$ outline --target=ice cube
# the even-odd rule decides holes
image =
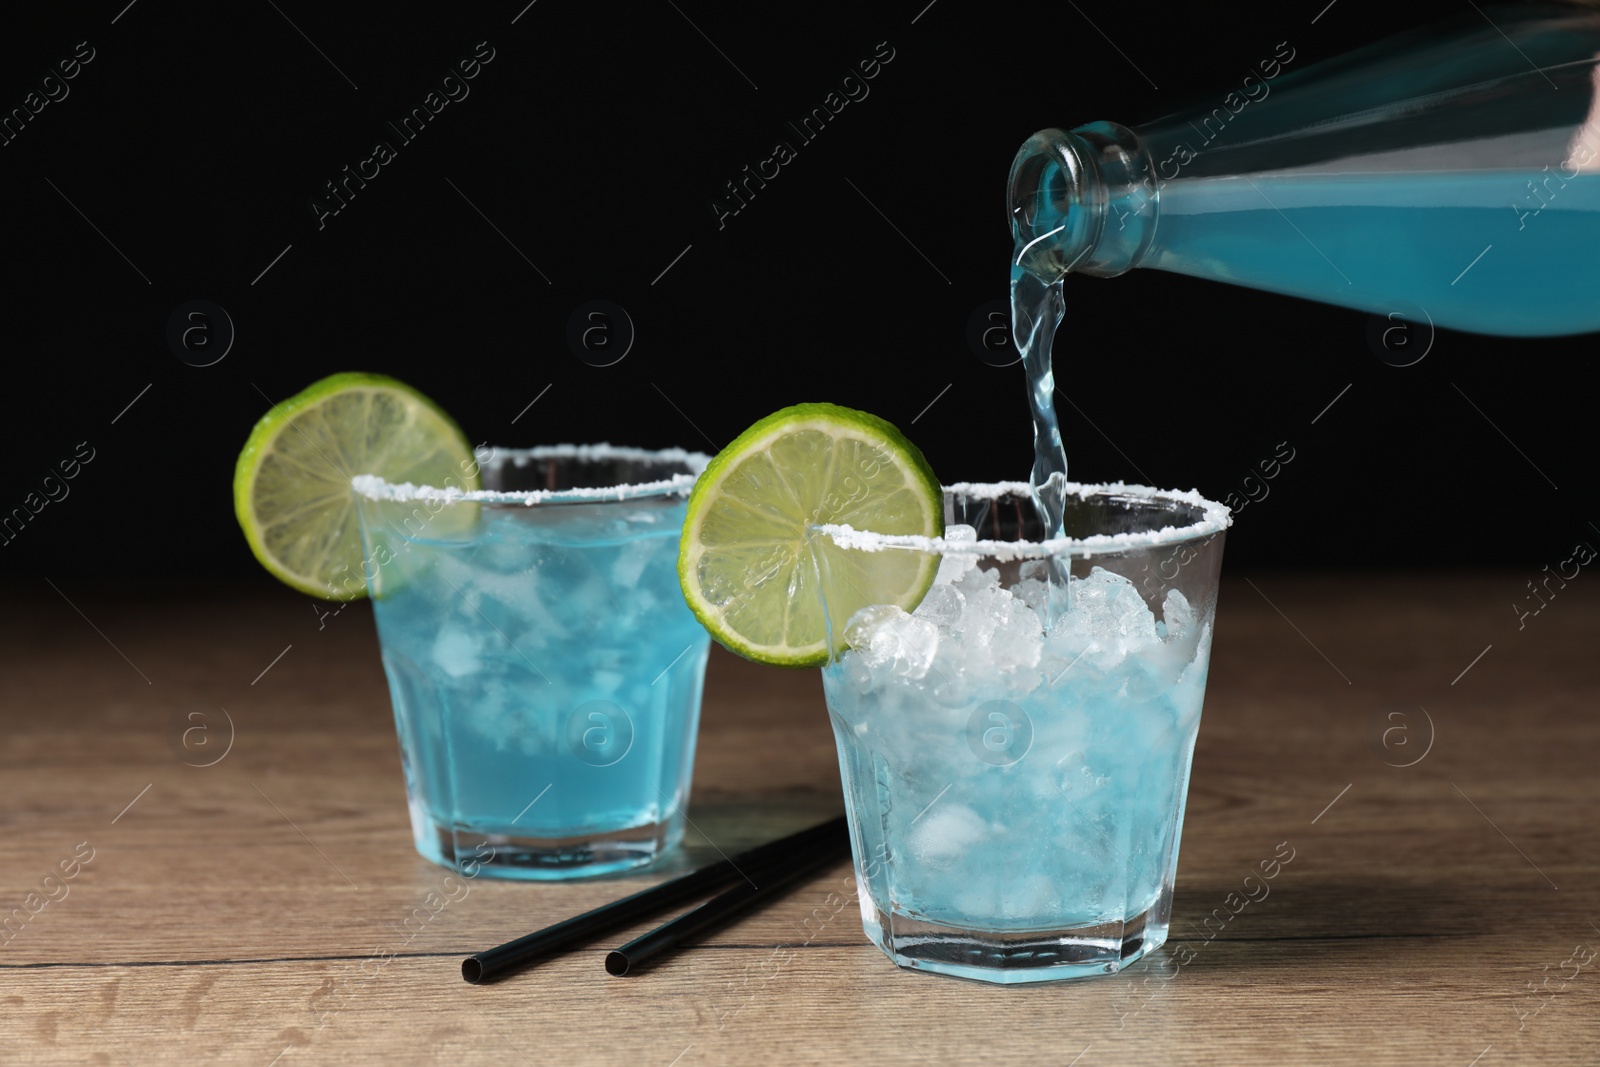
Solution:
[[[1132,582],[1125,577],[1097,566],[1085,577],[1072,579],[1070,585],[1070,612],[1056,621],[1049,636],[1048,653],[1053,670],[1055,660],[1062,659],[1069,663],[1082,663],[1074,672],[1109,672],[1131,655],[1146,655],[1159,646],[1161,640],[1154,615]]]
[[[955,583],[955,587],[970,599],[976,593],[989,588],[999,588],[1000,580],[998,572],[994,570],[975,567],[962,574],[964,575]]]
[[[1174,587],[1168,593],[1163,602],[1163,611],[1165,626],[1165,639],[1170,642],[1184,641],[1194,632],[1196,619],[1193,609],[1182,593]]]
[[[1120,647],[1125,651],[1142,644],[1152,643],[1157,639],[1154,616],[1131,581],[1123,576],[1096,566],[1086,578],[1073,583],[1071,599],[1073,612],[1080,615],[1090,635],[1107,647]]]
[[[926,675],[937,651],[939,631],[930,621],[914,617],[895,605],[874,605],[860,610],[851,617],[845,628],[845,640],[875,676],[891,675],[919,680]]]
[[[1043,631],[1038,615],[1023,602],[1001,590],[1002,600],[997,600],[994,606],[996,625],[989,639],[989,655],[995,667],[1002,671],[1015,672],[1030,670],[1038,665],[1043,645]]]
[[[460,723],[484,740],[488,741],[498,751],[508,751],[512,741],[519,738],[515,713],[506,707],[504,686],[480,686],[473,700],[461,703]]]
[[[989,642],[997,628],[1003,620],[1001,603],[1010,598],[1010,594],[999,588],[998,584],[974,584],[966,594],[967,612],[960,622],[960,629],[964,649],[968,652],[986,653]]]
[[[1009,879],[999,897],[998,915],[1002,918],[1018,920],[1050,917],[1059,914],[1061,907],[1061,891],[1055,879],[1044,873],[1036,872]]]
[[[935,584],[949,584],[959,580],[978,565],[977,553],[957,549],[956,551],[948,551],[941,557],[939,569],[935,579]],[[971,544],[977,541],[977,532],[974,527],[962,524],[953,524],[946,527],[943,540],[949,545]]]
[[[458,678],[479,671],[481,664],[481,644],[464,630],[452,625],[447,625],[439,631],[432,648],[432,657],[437,665],[450,676]]]
[[[529,546],[514,520],[497,516],[485,522],[484,531],[473,546],[468,558],[474,571],[490,571],[503,574],[518,574],[528,569]],[[447,522],[451,511],[444,512]]]
[[[622,548],[611,568],[612,577],[617,588],[630,589],[636,585],[653,556],[657,553],[662,542],[655,540],[642,539],[633,542]]]
[[[891,651],[887,644],[875,644],[874,639],[879,628],[900,614],[904,614],[904,610],[892,605],[874,605],[859,610],[848,620],[844,632],[845,641],[854,650],[861,661],[870,667],[881,665],[890,657]]]
[[[932,623],[943,632],[953,631],[964,615],[966,604],[963,594],[952,586],[935,584],[928,592],[914,612],[914,616]]]
[[[859,653],[851,652],[844,655],[841,661],[845,688],[852,694],[865,694],[871,692],[874,687],[872,670]]]
[[[977,541],[977,531],[973,526],[959,523],[947,526],[944,535],[945,541],[953,543],[973,543]]]
[[[1011,593],[1036,612],[1042,612],[1048,604],[1049,594],[1049,587],[1046,582],[1030,578],[1025,578],[1012,587]]]
[[[946,868],[967,851],[990,835],[990,828],[987,822],[971,808],[942,797],[913,821],[908,842],[911,851],[919,862],[934,868]]]

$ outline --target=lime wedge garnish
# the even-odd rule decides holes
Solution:
[[[233,481],[236,517],[255,556],[269,572],[300,592],[330,600],[354,600],[367,594],[360,584],[362,549],[350,480],[357,474],[376,474],[390,482],[473,489],[480,485],[473,449],[459,428],[437,405],[408,385],[384,375],[343,372],[323,379],[273,408],[257,422],[239,456]]]
[[[823,602],[836,620],[846,620],[856,608],[879,603],[914,609],[937,573],[937,557],[917,551],[835,552],[822,568],[821,589],[809,536],[812,526],[834,522],[877,533],[939,536],[943,529],[941,488],[921,452],[890,423],[864,412],[821,402],[786,407],[751,426],[712,460],[691,490],[681,542],[678,573],[688,605],[713,637],[729,649],[757,662],[796,667],[817,666],[828,659],[828,630]],[[829,552],[825,539],[816,539],[817,552]]]

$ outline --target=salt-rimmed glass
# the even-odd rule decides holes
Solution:
[[[361,577],[371,594],[398,731],[416,848],[435,863],[511,878],[554,879],[605,873],[645,864],[677,844],[683,833],[709,637],[682,601],[675,565],[688,492],[708,458],[679,450],[650,451],[596,445],[478,451],[484,490],[390,484],[370,475],[353,480],[365,557]]]
[[[815,527],[811,544],[827,606],[832,654],[822,677],[840,760],[866,934],[900,965],[1003,984],[1115,973],[1166,940],[1189,772],[1208,667],[1227,509],[1196,495],[1122,485],[1068,486],[1063,538],[1046,541],[1025,484],[947,486],[944,539],[881,535],[834,526]],[[862,603],[860,576],[882,567],[913,574],[907,554],[936,560],[939,576],[914,612]]]

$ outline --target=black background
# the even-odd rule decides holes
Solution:
[[[14,584],[271,582],[252,560],[231,514],[232,463],[253,422],[274,402],[335,370],[380,370],[411,382],[454,414],[472,439],[516,446],[569,440],[718,448],[756,418],[793,401],[828,400],[880,413],[913,436],[943,480],[1025,478],[1031,456],[1021,368],[988,366],[966,344],[969,318],[1006,291],[1005,174],[1017,146],[1037,128],[1109,119],[1135,124],[1230,87],[1283,40],[1297,49],[1294,68],[1466,8],[1454,3],[1274,3],[1144,6],[904,1],[890,4],[580,4],[562,0],[427,8],[113,0],[3,16],[0,109],[8,111],[83,40],[96,57],[0,156],[4,204],[6,418],[0,421],[0,512],[16,507],[85,440],[96,458],[0,552],[0,574]],[[1296,455],[1229,534],[1230,567],[1533,566],[1558,560],[1596,532],[1585,361],[1594,339],[1506,340],[1439,331],[1425,360],[1401,369],[1378,358],[1367,315],[1145,270],[1115,280],[1068,279],[1068,318],[1054,352],[1058,378],[1078,408],[1060,404],[1076,480],[1143,480],[1225,496],[1286,440]],[[853,104],[720,230],[709,202],[827,93],[884,41],[895,55]],[[625,360],[602,368],[577,359],[564,339],[574,308],[598,298],[625,307],[637,334]],[[165,342],[170,313],[193,298],[224,306],[238,333],[225,360],[190,367]],[[495,57],[410,145],[387,129],[485,40]],[[309,204],[382,138],[398,156],[320,228]]]

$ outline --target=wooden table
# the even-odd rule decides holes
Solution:
[[[1122,976],[1010,989],[898,970],[863,938],[855,908],[827,904],[854,889],[844,865],[642,977],[609,978],[593,951],[558,960],[500,985],[469,987],[458,978],[461,956],[629,890],[639,879],[552,887],[475,881],[465,894],[403,927],[448,875],[412,852],[389,704],[366,606],[323,617],[293,594],[104,598],[58,574],[61,591],[11,595],[1,623],[5,658],[0,913],[23,914],[0,943],[0,1063],[404,1064],[974,1064],[1595,1064],[1600,1056],[1600,905],[1596,702],[1600,702],[1600,580],[1581,575],[1520,629],[1513,610],[1531,574],[1254,576],[1226,583],[1184,834],[1172,942]],[[708,681],[687,864],[824,818],[840,805],[835,757],[816,675],[755,667],[718,651]],[[1291,849],[1266,898],[1238,907],[1247,873]]]

